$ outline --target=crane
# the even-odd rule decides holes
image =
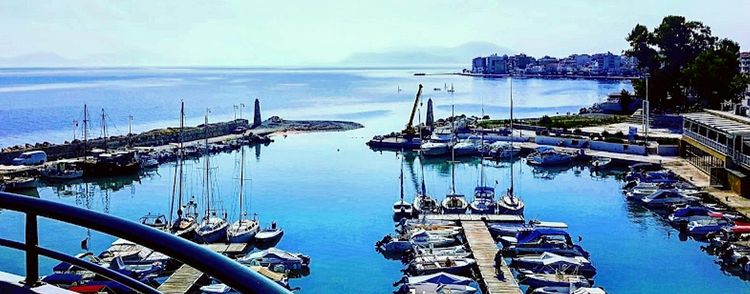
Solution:
[[[415,114],[422,91],[423,85],[419,84],[412,110],[410,116],[409,120],[403,132],[406,136],[413,136],[416,134],[416,130],[413,126],[413,122]]]

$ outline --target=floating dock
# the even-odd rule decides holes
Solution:
[[[175,271],[163,284],[159,286],[157,290],[165,294],[176,293],[186,293],[194,291],[202,281],[207,278],[205,273],[186,265],[183,265]],[[202,244],[203,247],[218,253],[226,255],[231,257],[240,255],[245,253],[248,247],[248,244],[238,243],[216,243],[214,244]]]
[[[495,257],[499,250],[488,229],[485,221],[463,220],[461,223],[468,245],[476,261],[479,275],[478,282],[482,289],[482,293],[489,294],[523,294],[510,269],[502,258],[500,269],[503,275],[501,279],[496,276]]]
[[[483,221],[498,222],[524,222],[523,216],[517,215],[488,214],[426,214],[423,218],[430,220],[458,221],[478,221],[485,222]]]

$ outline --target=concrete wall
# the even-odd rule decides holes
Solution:
[[[587,146],[589,142],[589,139],[560,138],[556,137],[542,136],[537,136],[534,138],[534,142],[541,145],[547,145],[578,148],[583,148]]]
[[[645,146],[625,144],[604,142],[602,141],[589,141],[589,148],[593,150],[606,151],[620,153],[633,154],[637,154],[641,155],[645,154],[645,150],[646,150]]]
[[[658,145],[656,149],[656,153],[659,155],[666,156],[678,156],[679,154],[680,148],[679,150],[679,145]]]

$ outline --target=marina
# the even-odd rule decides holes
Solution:
[[[252,195],[249,214],[258,213],[261,226],[266,228],[274,220],[284,229],[284,236],[277,246],[291,252],[301,252],[311,257],[310,274],[289,279],[289,284],[304,293],[346,292],[379,293],[393,290],[392,283],[402,278],[403,263],[373,253],[372,243],[393,228],[391,205],[398,200],[398,170],[404,168],[404,200],[411,203],[420,189],[420,169],[424,169],[425,186],[428,193],[440,201],[449,189],[451,166],[445,158],[420,158],[416,152],[396,157],[393,153],[369,149],[364,143],[372,136],[403,128],[402,123],[413,103],[414,95],[406,90],[389,99],[400,100],[387,113],[372,117],[362,114],[340,118],[361,123],[365,128],[341,132],[275,134],[271,145],[243,145],[248,157],[248,195]],[[597,267],[596,284],[613,293],[668,293],[671,287],[688,287],[698,293],[742,291],[747,286],[737,277],[724,274],[713,258],[699,249],[704,243],[688,238],[680,242],[677,229],[665,224],[664,218],[625,200],[622,188],[622,167],[633,162],[662,162],[666,168],[686,163],[664,158],[586,150],[588,156],[614,158],[620,167],[595,170],[586,161],[558,167],[527,166],[525,157],[516,160],[515,165],[471,156],[456,156],[454,188],[471,202],[481,166],[485,169],[487,185],[495,188],[500,198],[509,186],[509,172],[512,167],[515,174],[514,192],[526,205],[525,217],[495,214],[427,214],[424,219],[452,221],[463,230],[462,236],[477,265],[475,272],[485,271],[472,287],[484,292],[493,287],[482,284],[495,281],[494,254],[483,230],[487,223],[520,223],[540,219],[566,222],[571,239],[584,238],[581,243],[590,254],[592,263]],[[167,212],[175,173],[175,163],[170,161],[130,177],[107,178],[92,182],[86,179],[64,183],[39,182],[36,188],[18,191],[50,200],[112,214],[135,221],[148,212]],[[81,239],[87,239],[90,252],[102,252],[115,240],[104,234],[73,228],[54,222],[40,221],[40,242],[74,254],[80,252]],[[230,216],[236,217],[240,212],[237,203],[240,149],[210,154],[217,197],[221,197]],[[204,163],[199,159],[185,160],[185,195],[200,197]],[[23,273],[22,254],[2,249],[3,271]],[[5,238],[22,236],[23,219],[4,211],[0,217],[11,228],[2,232]],[[503,289],[516,281],[515,291],[526,291],[527,287],[510,264],[510,258],[504,258],[506,282],[495,286]],[[214,251],[240,256],[262,251],[255,247],[219,244],[206,245]],[[449,93],[433,95],[436,117],[448,117],[450,109]],[[669,263],[650,264],[630,262],[634,256],[644,260],[680,259],[692,266],[684,267]],[[309,116],[278,114],[297,119],[327,119],[327,109]],[[387,81],[374,80],[370,86],[390,87],[401,73],[395,71]],[[541,145],[530,142],[514,143],[528,154]],[[56,263],[40,259],[40,271],[49,271]],[[524,86],[528,81],[514,81],[514,88],[521,92],[533,90]],[[537,110],[518,108],[515,115],[533,116]],[[461,96],[466,80],[455,80],[457,96]],[[339,179],[335,182],[320,181],[320,173]],[[183,288],[189,284],[196,289],[211,281],[203,281],[194,286],[189,282],[180,283]],[[337,250],[330,250],[333,240],[341,240]],[[550,146],[561,151],[576,151],[572,148]],[[83,193],[84,183],[89,183],[90,194]],[[52,239],[52,231],[67,232]],[[277,113],[269,101],[268,113]],[[577,81],[584,87],[593,81]],[[171,114],[169,126],[178,120]],[[446,77],[425,77],[441,81]],[[550,81],[543,83],[563,83],[571,81]],[[500,248],[492,238],[496,253]],[[351,113],[360,105],[352,104]]]

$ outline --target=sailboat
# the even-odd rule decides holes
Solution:
[[[204,145],[205,149],[204,158],[205,167],[204,192],[206,207],[202,221],[195,231],[199,240],[205,243],[212,243],[226,239],[228,226],[225,213],[222,218],[218,215],[216,210],[212,208],[213,198],[211,194],[210,181],[210,171],[208,143],[208,112],[205,117],[204,130],[205,134]]]
[[[451,180],[451,185],[450,192],[446,196],[446,198],[442,201],[441,205],[444,213],[449,214],[462,214],[466,212],[468,205],[464,195],[456,193],[455,184],[455,152],[453,146],[456,144],[451,144]],[[451,123],[452,129],[454,126],[455,118],[454,107],[452,107],[452,119]],[[452,140],[455,140],[455,134]]]
[[[474,189],[474,198],[470,205],[470,209],[472,213],[477,214],[494,214],[497,207],[495,200],[495,191],[494,187],[490,187],[485,184],[485,176],[484,171],[483,156],[480,156],[480,177],[478,186]]]
[[[413,208],[412,205],[404,200],[404,189],[403,185],[404,181],[403,164],[404,164],[403,157],[403,152],[402,154],[401,159],[400,182],[400,200],[394,203],[392,208],[393,212],[393,216],[394,220],[399,220],[404,217],[408,218],[412,216],[413,212]]]
[[[512,156],[513,152],[512,151],[510,160],[511,164],[510,171],[510,186],[506,194],[498,202],[498,214],[523,215],[525,206],[524,202],[514,194],[514,162]],[[510,147],[513,151],[513,117],[512,78],[510,78],[510,123],[511,135]]]
[[[424,160],[421,156],[421,151],[420,153],[421,180],[421,192],[418,192],[414,200],[413,205],[414,210],[417,214],[421,214],[432,213],[438,212],[439,208],[438,202],[432,197],[427,194],[425,182],[424,169]]]
[[[227,230],[227,238],[230,243],[248,243],[258,232],[260,228],[257,219],[247,219],[247,213],[244,209],[244,198],[243,200],[244,181],[245,148],[241,147],[240,181],[239,200],[239,216],[237,221],[231,224]]]

